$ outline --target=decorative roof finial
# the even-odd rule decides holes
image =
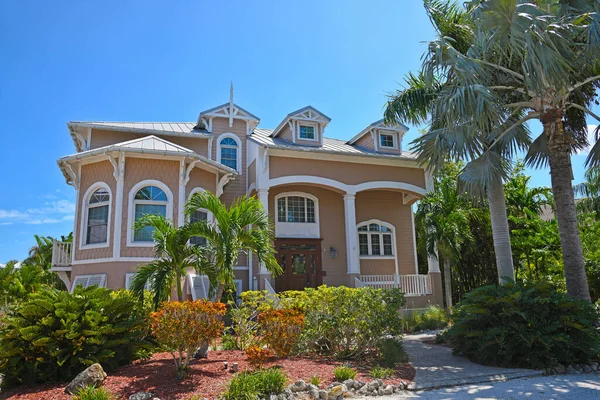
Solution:
[[[234,104],[233,100],[234,94],[233,83],[231,80],[230,87],[230,91],[229,110],[229,126],[232,127],[233,125]]]

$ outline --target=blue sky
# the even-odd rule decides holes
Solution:
[[[325,133],[329,136],[348,140],[368,124],[381,118],[387,92],[394,90],[407,72],[418,69],[425,42],[434,36],[420,1],[236,1],[53,1],[8,0],[0,3],[0,122],[2,142],[0,162],[3,188],[0,192],[0,262],[24,258],[33,242],[33,234],[59,236],[73,230],[75,190],[66,184],[56,164],[56,158],[75,152],[65,123],[71,120],[141,121],[194,121],[199,111],[227,101],[230,80],[234,82],[236,103],[260,117],[262,127],[275,127],[287,113],[310,104],[333,118]],[[532,171],[534,185],[550,185],[548,170]],[[584,156],[574,156],[575,182],[582,181]],[[418,134],[413,128],[404,140],[405,145]]]

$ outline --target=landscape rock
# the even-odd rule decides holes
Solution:
[[[328,394],[327,390],[321,389],[318,393],[319,397],[317,397],[321,400],[323,400],[327,399],[327,394]]]
[[[391,385],[387,385],[383,390],[383,395],[392,395],[394,392],[394,387]]]
[[[566,370],[566,373],[569,374],[579,374],[580,372],[575,369],[573,365],[569,365]]]
[[[282,393],[283,394],[285,398],[289,398],[293,397],[293,393],[289,387],[285,389],[284,389]]]
[[[345,386],[340,384],[337,385],[332,388],[331,388],[327,394],[327,399],[329,400],[333,400],[343,396],[345,392]]]
[[[81,389],[87,386],[93,386],[98,387],[102,385],[107,376],[100,364],[96,363],[90,366],[76,376],[69,384],[65,389],[65,393],[71,394],[75,394]]]
[[[588,365],[584,365],[583,364],[582,369],[584,373],[588,373],[592,372],[592,368]]]
[[[354,389],[354,380],[350,379],[343,381],[342,384],[346,385],[347,388],[351,390]]]
[[[306,390],[310,396],[310,397],[314,399],[318,399],[319,397],[319,391],[318,387],[312,384],[307,384],[306,386]]]
[[[132,394],[129,398],[129,400],[150,400],[154,399],[154,395],[153,393],[145,392],[138,392],[134,394]]]
[[[598,371],[598,368],[599,366],[597,362],[592,362],[590,365],[593,371]]]
[[[558,374],[564,374],[568,371],[567,370],[566,366],[560,364],[555,368]]]
[[[292,386],[291,384],[290,390],[295,393],[304,391],[306,389],[306,385],[305,381],[301,380],[297,380]]]

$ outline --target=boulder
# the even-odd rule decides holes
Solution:
[[[372,380],[374,381],[371,381],[366,384],[367,390],[369,392],[377,391],[377,390],[379,387],[380,386],[378,381],[376,380]]]
[[[387,385],[383,390],[383,395],[392,395],[394,392],[394,387],[391,385]]]
[[[306,385],[305,381],[301,380],[297,380],[294,384],[289,387],[291,391],[295,393],[304,391],[306,389]]]
[[[311,398],[316,399],[320,398],[319,397],[319,388],[316,386],[312,384],[307,384],[305,390],[307,391]]]
[[[344,385],[338,384],[338,385],[333,387],[328,391],[327,395],[327,399],[330,400],[334,400],[338,398],[343,396],[346,390]]]
[[[588,373],[592,372],[592,368],[588,365],[584,365],[583,364],[582,369],[584,373]]]
[[[590,365],[593,371],[598,371],[598,363],[596,362],[592,362]]]
[[[566,373],[569,374],[579,374],[580,372],[575,369],[573,365],[569,365],[566,370]]]
[[[318,395],[320,400],[326,400],[327,398],[327,394],[328,394],[327,390],[326,390],[323,389],[318,391]]]
[[[147,392],[137,392],[129,397],[129,400],[150,400],[154,399],[154,397],[153,393]]]
[[[71,394],[75,394],[81,389],[87,386],[91,386],[98,387],[102,385],[107,376],[100,364],[95,363],[77,375],[69,384],[65,389],[65,393]]]

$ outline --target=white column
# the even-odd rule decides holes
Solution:
[[[267,189],[260,189],[257,191],[258,197],[258,198],[261,202],[266,213],[267,212],[268,214],[269,209],[268,200],[269,190]],[[270,273],[265,267],[264,263],[260,263],[259,270],[259,274],[262,275],[269,275]]]
[[[180,162],[179,181],[178,206],[177,226],[180,227],[184,225],[184,214],[185,194],[185,190],[186,182],[185,184],[186,174],[186,168],[185,161],[183,158]]]
[[[121,245],[123,210],[123,197],[124,185],[125,163],[125,156],[123,152],[119,155],[117,178],[117,184],[115,202],[115,211],[114,215],[115,221],[114,225],[113,246],[113,258],[120,258]]]
[[[358,244],[358,237],[356,229],[357,229],[355,205],[355,195],[349,193],[344,196],[345,221],[346,233],[346,242],[347,264],[347,274],[360,274],[360,266]]]

